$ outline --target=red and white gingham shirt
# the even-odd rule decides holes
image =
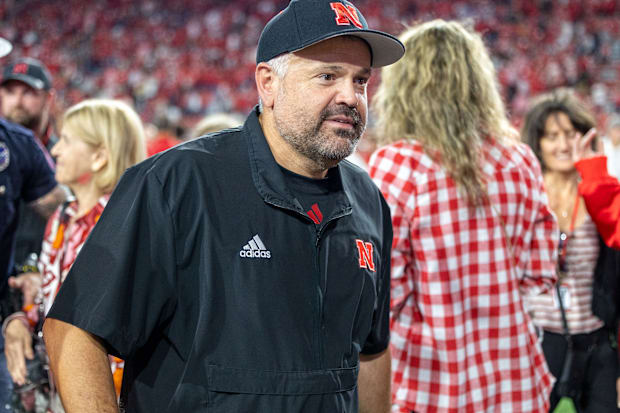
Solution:
[[[509,145],[487,140],[481,149],[480,156],[491,204],[473,210],[440,164],[428,157],[417,141],[401,141],[380,149],[370,159],[370,173],[390,205],[394,230],[392,260],[391,339],[393,382],[393,412],[546,412],[553,379],[548,370],[531,322],[524,308],[522,294],[549,290],[555,281],[555,265],[558,229],[555,218],[549,209],[538,162],[529,148],[519,143]]]

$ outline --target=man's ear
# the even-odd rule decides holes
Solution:
[[[255,77],[258,93],[264,107],[273,108],[275,97],[277,94],[279,78],[271,67],[266,62],[262,62],[257,65],[255,72]]]

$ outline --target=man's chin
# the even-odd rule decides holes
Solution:
[[[333,162],[339,162],[343,160],[353,153],[357,145],[357,141],[353,142],[347,140],[346,144],[340,145],[336,147],[332,147],[328,150],[324,150],[322,154],[324,158],[329,160]]]
[[[31,127],[34,123],[33,119],[27,116],[14,115],[10,115],[6,117],[6,119],[12,122],[23,126],[27,128],[31,128]]]

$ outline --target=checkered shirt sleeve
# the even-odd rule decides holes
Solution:
[[[481,164],[486,178],[490,205],[472,208],[443,168],[426,154],[419,143],[401,141],[378,150],[370,159],[370,174],[390,205],[394,232],[392,259],[391,338],[393,381],[393,412],[542,412],[548,410],[548,398],[553,380],[546,366],[543,354],[523,305],[522,291],[534,292],[546,290],[555,282],[555,263],[557,224],[548,207],[539,165],[529,148],[521,144],[503,145],[489,140],[481,150]]]

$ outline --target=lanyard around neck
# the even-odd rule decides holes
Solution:
[[[575,200],[568,233],[561,233],[560,236],[559,257],[558,258],[560,269],[565,271],[566,259],[566,254],[569,236],[571,236],[574,231],[576,221],[578,213],[580,201],[580,197],[578,193],[576,194]]]

